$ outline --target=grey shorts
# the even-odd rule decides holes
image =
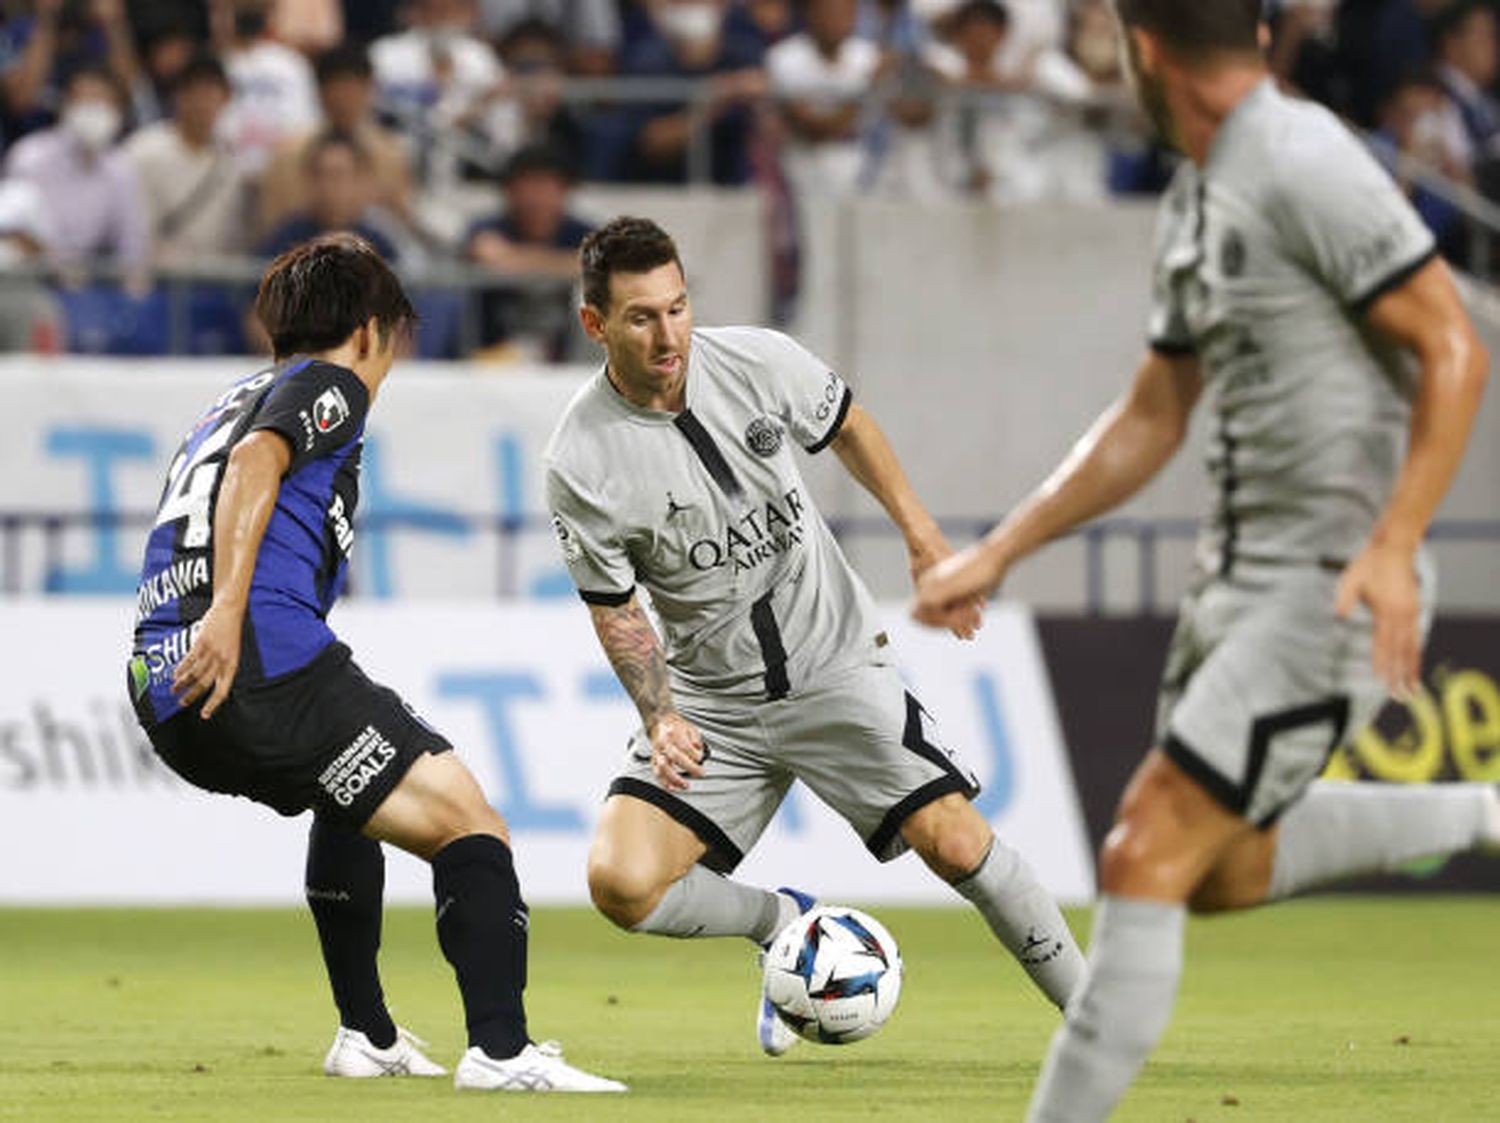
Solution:
[[[1340,620],[1333,609],[1339,572],[1310,566],[1265,567],[1241,581],[1212,580],[1185,597],[1169,651],[1158,704],[1157,733],[1161,749],[1225,807],[1260,827],[1272,824],[1325,768],[1329,755],[1377,717],[1389,694],[1372,669],[1372,621],[1362,606],[1350,620]],[[1424,586],[1431,588],[1430,571],[1424,571]],[[1424,610],[1424,635],[1430,615]]]
[[[678,709],[699,728],[705,745],[704,776],[691,779],[686,792],[669,792],[658,783],[652,771],[650,745],[642,729],[631,738],[624,770],[612,783],[609,795],[626,795],[650,802],[693,831],[708,848],[701,863],[723,874],[732,871],[764,832],[794,779],[799,779],[850,824],[877,858],[887,862],[907,849],[899,828],[912,813],[951,792],[976,797],[980,787],[972,772],[939,740],[932,720],[890,665],[868,664],[845,669],[779,700],[725,699],[707,702],[679,697]]]

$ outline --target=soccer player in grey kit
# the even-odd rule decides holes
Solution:
[[[915,615],[936,626],[961,618],[1025,554],[1136,493],[1176,452],[1202,391],[1215,398],[1210,471],[1220,490],[1163,674],[1156,742],[1129,783],[1100,857],[1101,891],[1087,969],[1046,1060],[1030,1109],[1030,1120],[1082,1123],[1107,1117],[1166,1028],[1182,969],[1184,914],[1249,907],[1340,879],[1493,842],[1500,828],[1495,788],[1472,783],[1419,788],[1315,782],[1330,752],[1371,720],[1388,695],[1415,690],[1432,586],[1421,540],[1461,461],[1489,363],[1428,232],[1384,171],[1328,111],[1279,93],[1262,59],[1256,0],[1116,0],[1139,98],[1159,129],[1187,157],[1163,200],[1157,239],[1149,352],[1127,394],[1100,419],[1053,475],[977,546],[939,564],[921,578]]]
[[[643,721],[603,811],[589,862],[589,886],[599,910],[624,929],[677,937],[740,935],[763,945],[812,901],[794,890],[768,891],[727,878],[770,821],[793,779],[801,779],[851,824],[877,859],[887,861],[909,848],[974,904],[1046,995],[1061,1007],[1071,994],[1083,962],[1066,924],[1019,854],[1000,841],[969,801],[978,790],[972,776],[940,742],[928,714],[902,684],[869,595],[843,556],[807,492],[792,449],[833,450],[853,476],[881,502],[905,537],[914,574],[951,553],[880,430],[838,374],[784,334],[756,327],[694,329],[684,273],[672,238],[649,220],[623,218],[596,231],[582,245],[583,325],[606,350],[607,363],[571,402],[548,447],[548,496],[565,559],[613,666]],[[798,1040],[760,996],[756,1027],[763,1051],[778,1056]],[[954,633],[970,636],[980,621],[977,601],[953,619]],[[637,584],[648,590],[663,632],[659,637],[636,596]]]

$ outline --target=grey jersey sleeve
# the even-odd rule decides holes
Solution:
[[[589,604],[618,605],[626,603],[634,592],[635,572],[616,525],[607,513],[602,497],[594,489],[570,480],[555,466],[550,466],[546,478],[546,491],[553,524],[565,563],[582,599]]]
[[[1331,124],[1314,145],[1301,145],[1282,166],[1272,212],[1290,256],[1313,274],[1347,307],[1363,312],[1383,294],[1400,285],[1436,253],[1435,239],[1393,180],[1362,144],[1341,126]]]
[[[1195,248],[1184,227],[1189,222],[1190,202],[1194,188],[1189,184],[1185,173],[1180,172],[1163,196],[1155,229],[1150,310],[1148,322],[1148,344],[1154,350],[1165,355],[1186,355],[1195,352],[1196,344],[1188,326],[1182,304],[1180,277],[1195,264]]]
[[[841,377],[826,363],[789,336],[766,329],[758,334],[767,387],[774,412],[808,453],[818,453],[837,436],[852,403],[852,392]]]

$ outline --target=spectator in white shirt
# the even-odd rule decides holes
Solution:
[[[945,129],[952,170],[950,177],[960,188],[1003,205],[1047,200],[1094,201],[1106,195],[1105,164],[1102,143],[1083,127],[1080,111],[1093,97],[1093,84],[1072,60],[1055,47],[1041,47],[1021,56],[1011,48],[1009,7],[995,0],[966,0],[945,22],[948,44],[936,46],[930,55],[936,69],[972,96],[947,114]],[[1091,166],[1080,171],[1080,159]]]
[[[502,96],[505,71],[492,47],[473,33],[475,12],[471,0],[413,0],[410,9],[410,29],[377,40],[369,48],[381,107],[399,117],[404,132],[414,134],[418,147],[418,164],[424,184],[433,195],[442,196],[456,178],[467,131],[470,148],[483,148],[491,157],[502,158],[518,146],[521,130],[519,113],[513,103]]]
[[[847,196],[857,192],[865,158],[860,133],[864,97],[882,60],[879,46],[854,35],[858,14],[858,0],[807,0],[805,15],[806,30],[780,42],[767,53],[766,66],[772,94],[778,98],[789,135],[783,154],[788,177],[796,191]]]
[[[226,131],[248,175],[257,176],[263,171],[273,148],[286,137],[318,124],[319,114],[312,66],[304,55],[272,38],[268,30],[268,0],[215,0],[215,38],[225,56],[234,96]]]
[[[151,218],[157,262],[176,264],[237,253],[247,248],[248,199],[244,174],[219,126],[232,95],[226,70],[216,57],[205,54],[191,60],[178,76],[172,96],[173,118],[142,129],[127,140],[126,151],[135,166]]]
[[[0,351],[36,350],[55,351],[60,345],[61,328],[59,311],[50,293],[40,281],[23,273],[10,271],[11,266],[28,264],[43,257],[47,240],[45,206],[40,192],[34,184],[17,179],[0,180]]]

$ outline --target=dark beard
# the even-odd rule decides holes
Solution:
[[[1139,104],[1150,121],[1160,140],[1169,146],[1180,151],[1181,147],[1161,80],[1146,73],[1142,67],[1135,44],[1127,29],[1125,33],[1127,52],[1127,70]]]

